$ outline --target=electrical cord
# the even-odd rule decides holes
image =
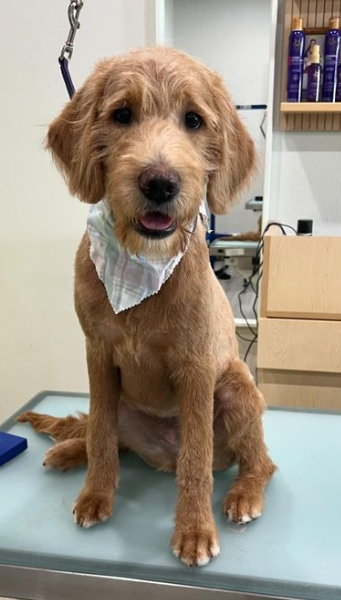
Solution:
[[[237,337],[241,339],[243,341],[250,342],[253,341],[248,338],[243,337],[237,330],[236,333]]]
[[[245,338],[238,333],[237,334],[240,339],[249,342],[249,344],[244,355],[244,361],[246,362],[253,345],[258,341],[258,319],[257,304],[259,296],[259,291],[260,283],[263,273],[262,266],[263,268],[263,260],[259,260],[264,246],[264,236],[271,226],[276,226],[280,228],[282,235],[287,235],[286,228],[292,230],[297,235],[296,229],[290,225],[284,224],[277,222],[269,222],[266,226],[259,241],[253,261],[254,263],[252,272],[242,290],[239,292],[238,297],[240,312],[249,330],[254,337],[250,340]],[[242,305],[242,296],[250,287],[255,296],[252,308],[256,322],[256,331],[252,328],[244,312]],[[254,286],[253,279],[258,275],[255,285]]]

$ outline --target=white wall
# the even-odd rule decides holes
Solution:
[[[296,227],[297,220],[303,218],[314,219],[313,229],[315,235],[341,235],[341,133],[301,133],[297,132],[283,133],[276,132],[273,138],[273,162],[272,166],[270,219],[280,221]]]
[[[284,0],[280,0],[279,5],[277,34],[276,41],[276,73],[274,106],[276,107],[272,155],[271,186],[270,218],[282,221],[295,227],[299,218],[312,218],[314,222],[314,234],[319,235],[341,235],[341,178],[340,174],[341,156],[341,132],[280,132],[279,127],[279,116],[282,56],[283,41],[282,37]]]
[[[167,0],[168,5],[172,7],[173,27],[168,29],[168,41],[178,47],[197,57],[222,75],[235,104],[267,104],[271,19],[271,0],[257,0],[257,11],[254,0],[243,0],[239,2],[232,0]],[[264,151],[264,142],[259,126],[263,117],[263,111],[240,111],[239,115],[249,130],[256,144],[259,160],[259,175],[253,179],[251,188],[244,194],[236,208],[227,216],[217,217],[217,229],[221,232],[235,232],[257,230],[257,222],[260,214],[244,209],[245,201],[255,195],[262,195],[263,185]]]
[[[1,83],[0,106],[0,204],[1,208],[0,229],[0,292],[1,296],[0,329],[0,421],[42,389],[87,391],[87,381],[82,334],[73,310],[73,263],[75,251],[85,226],[87,207],[70,197],[60,176],[41,147],[48,124],[58,113],[68,98],[60,75],[57,58],[68,31],[67,11],[68,1],[48,2],[41,0],[14,2],[0,0],[0,71]],[[97,2],[85,1],[81,17],[82,26],[77,35],[72,67],[74,82],[77,87],[91,70],[97,59],[144,44],[144,0],[103,0]]]

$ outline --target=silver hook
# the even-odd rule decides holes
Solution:
[[[80,27],[79,15],[84,4],[83,0],[71,0],[68,9],[68,16],[70,27],[69,33],[66,41],[63,47],[60,55],[59,60],[62,61],[67,54],[67,59],[70,60],[72,56],[73,52],[73,44],[75,36],[77,31]]]
[[[81,10],[83,6],[83,1],[81,0],[71,0],[68,10],[68,15],[70,26],[74,31],[80,27],[80,23],[78,19]]]

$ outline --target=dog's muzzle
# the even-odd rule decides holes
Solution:
[[[180,177],[174,169],[162,165],[160,166],[150,166],[143,171],[139,178],[139,187],[144,196],[149,201],[153,209],[140,216],[135,228],[140,234],[150,238],[162,239],[172,234],[176,228],[176,224],[172,218],[166,213],[166,204],[169,203],[176,197],[180,190]],[[155,206],[160,206],[161,210],[154,210]]]
[[[139,178],[139,187],[145,197],[152,202],[158,204],[163,204],[172,200],[173,200],[180,190],[180,178],[175,170],[164,166],[150,166],[142,172]]]

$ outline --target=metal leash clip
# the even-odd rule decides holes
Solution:
[[[68,11],[68,15],[70,26],[70,30],[66,41],[62,49],[59,59],[60,63],[65,58],[70,61],[73,51],[73,44],[75,36],[77,31],[80,27],[79,16],[84,4],[83,0],[71,0],[69,6]]]
[[[74,96],[75,90],[69,70],[68,64],[72,56],[73,50],[73,44],[75,37],[77,31],[80,27],[79,15],[84,4],[82,0],[71,0],[68,9],[68,17],[70,25],[70,30],[66,41],[59,57],[59,63],[63,79],[69,95],[70,99]]]

